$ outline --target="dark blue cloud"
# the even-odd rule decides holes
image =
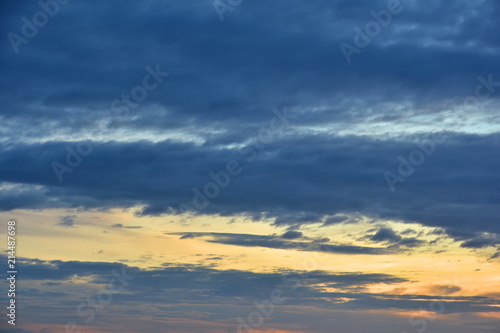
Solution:
[[[354,5],[346,1],[322,1],[312,4],[302,0],[269,2],[257,1],[246,4],[221,24],[210,2],[196,4],[119,1],[89,4],[76,2],[61,6],[60,12],[15,54],[5,37],[0,57],[5,69],[1,80],[5,87],[2,94],[2,116],[29,131],[29,136],[47,136],[48,132],[88,134],[98,124],[111,116],[111,102],[141,82],[147,66],[159,65],[172,75],[127,117],[111,117],[108,127],[135,130],[197,130],[206,127],[226,132],[224,136],[203,134],[209,140],[242,140],[266,119],[269,108],[280,105],[303,110],[302,125],[318,125],[330,123],[353,124],[369,120],[394,119],[387,124],[401,124],[419,113],[415,108],[401,108],[402,103],[439,113],[439,104],[449,99],[461,100],[474,90],[477,75],[499,74],[495,15],[500,9],[495,1],[476,3],[461,1],[451,4],[440,1],[420,3],[405,2],[405,10],[349,65],[345,62],[338,46],[339,42],[352,40],[355,26],[362,26],[372,18],[369,11],[385,9],[386,1],[359,1]],[[23,16],[29,17],[41,8],[35,3],[11,5],[3,14],[2,27],[4,32],[20,33]],[[6,134],[15,134],[6,128]]]
[[[495,236],[491,235],[489,236],[479,236],[462,243],[460,247],[469,248],[479,248],[494,247],[499,244],[500,244],[500,239]]]
[[[135,318],[147,315],[148,320],[176,315],[173,309],[182,309],[183,316],[193,316],[192,310],[207,304],[213,308],[209,315],[195,314],[193,318],[208,320],[219,320],[234,321],[238,315],[228,308],[247,306],[256,300],[261,301],[268,299],[271,292],[276,289],[280,289],[286,299],[286,306],[312,307],[325,310],[357,310],[386,309],[412,310],[429,306],[430,301],[436,302],[436,296],[413,294],[380,294],[367,292],[367,287],[382,284],[396,286],[409,280],[394,275],[356,272],[292,271],[263,272],[259,273],[235,270],[219,270],[197,265],[165,264],[161,267],[144,269],[123,265],[97,262],[63,261],[46,261],[20,258],[24,269],[29,269],[23,276],[23,280],[31,284],[32,288],[19,294],[19,300],[24,313],[36,317],[41,305],[51,309],[44,323],[65,323],[72,318],[72,313],[68,313],[68,308],[75,308],[81,303],[109,284],[111,278],[116,278],[114,271],[128,281],[123,292],[114,294],[112,306],[119,308]],[[495,300],[487,297],[450,296],[461,288],[455,286],[429,286],[443,294],[439,297],[446,309],[446,313],[496,312]],[[87,284],[75,285],[70,274],[65,274],[70,269],[79,277],[90,277]],[[40,288],[36,281],[59,281],[57,285]],[[144,303],[163,308],[160,312],[136,306]],[[337,292],[327,292],[324,287],[336,288]]]
[[[384,242],[382,241],[395,242],[399,241],[403,238],[402,237],[395,233],[392,229],[388,228],[380,228],[371,238],[370,236],[370,240],[377,242]]]
[[[134,229],[138,229],[143,227],[139,226],[124,226],[123,224],[119,223],[115,224],[113,224],[112,226],[113,228],[117,228]]]
[[[290,231],[285,232],[282,236],[281,234],[281,238],[286,239],[299,239],[303,237],[303,233],[302,232],[290,230]]]
[[[377,230],[376,233],[364,236],[359,239],[362,240],[367,240],[378,243],[384,243],[388,245],[388,250],[401,250],[405,247],[408,248],[412,248],[420,246],[426,243],[425,241],[421,240],[416,237],[410,237],[404,238],[389,227],[384,227]],[[369,230],[370,232],[374,230]],[[408,231],[406,229],[406,234]],[[400,234],[404,234],[404,232]]]
[[[60,218],[60,222],[57,224],[59,225],[67,227],[71,227],[75,226],[75,220],[76,216],[74,215],[68,215]]]
[[[104,3],[73,2],[60,6],[59,11],[16,55],[6,37],[0,55],[3,68],[1,102],[1,181],[17,186],[0,190],[1,210],[66,207],[105,208],[145,205],[144,214],[159,215],[193,199],[192,189],[209,183],[208,172],[220,170],[229,159],[245,162],[241,147],[249,147],[273,116],[272,108],[285,105],[297,115],[287,132],[277,135],[257,160],[202,212],[225,214],[245,213],[255,218],[274,217],[276,224],[320,222],[337,224],[342,213],[397,219],[460,230],[498,232],[498,164],[498,135],[461,134],[473,127],[477,133],[497,133],[494,107],[498,102],[498,21],[499,5],[494,1],[448,3],[443,1],[402,2],[404,9],[348,66],[338,46],[341,41],[353,42],[354,29],[373,19],[369,11],[385,9],[386,1],[321,1],[314,3],[297,0],[272,2],[254,1],[241,6],[220,23],[211,3],[109,1]],[[407,156],[428,133],[410,136],[416,126],[432,132],[451,130],[449,143],[443,144],[391,195],[381,174],[398,168],[397,155]],[[149,66],[171,74],[138,105],[123,115],[114,112],[110,104],[142,83]],[[83,138],[92,138],[93,150],[59,185],[51,166],[54,161],[64,163],[68,149],[75,150]],[[2,31],[21,34],[23,15],[29,19],[41,8],[35,3],[10,3],[2,13]],[[496,82],[480,91],[489,95],[490,107],[467,109],[459,107],[466,97],[474,93],[480,76]],[[479,119],[475,128],[470,120],[473,112]],[[169,140],[152,140],[161,135],[169,136]]]
[[[392,253],[392,249],[388,248],[371,247],[347,245],[328,244],[329,239],[325,238],[312,241],[290,241],[294,239],[302,238],[302,236],[298,237],[286,238],[282,236],[268,236],[248,234],[220,233],[197,233],[190,232],[186,233],[173,233],[176,235],[181,235],[180,239],[204,238],[208,242],[215,243],[248,247],[261,247],[279,249],[288,249],[302,251],[322,252],[327,253],[377,255]],[[291,233],[291,230],[286,233]]]
[[[176,211],[182,203],[194,208],[195,188],[203,192],[206,184],[215,182],[208,172],[217,173],[225,169],[228,161],[237,160],[242,169],[239,175],[231,177],[229,184],[199,212],[227,215],[245,213],[255,218],[276,217],[276,224],[324,222],[325,216],[339,214],[363,214],[367,216],[394,219],[468,232],[469,239],[478,231],[499,232],[498,225],[500,191],[497,186],[499,161],[496,152],[499,148],[499,136],[494,134],[486,136],[450,134],[448,142],[436,145],[436,151],[403,182],[396,184],[396,192],[391,192],[384,177],[384,171],[398,173],[398,155],[407,157],[418,147],[417,142],[423,141],[423,137],[409,137],[407,141],[389,140],[378,140],[362,137],[340,137],[326,138],[318,136],[284,137],[266,146],[253,162],[246,161],[249,155],[245,150],[167,141],[156,143],[145,142],[129,143],[112,142],[100,144],[70,173],[65,173],[63,182],[59,183],[50,164],[56,161],[64,162],[66,158],[66,143],[58,142],[31,144],[2,145],[0,180],[10,184],[17,183],[25,185],[4,188],[0,193],[6,199],[1,201],[1,209],[66,207],[99,208],[129,207],[145,203],[147,207],[143,213],[156,215]]]
[[[0,4],[0,28],[3,38],[0,47],[0,104],[0,210],[65,208],[98,209],[145,207],[138,215],[157,215],[182,212],[179,204],[193,205],[194,188],[200,189],[213,180],[209,173],[224,170],[230,160],[238,161],[243,170],[208,205],[194,213],[245,215],[256,220],[272,218],[275,224],[288,226],[290,230],[281,236],[210,234],[212,243],[308,251],[311,241],[296,231],[302,223],[358,223],[362,217],[398,220],[438,227],[436,232],[447,233],[464,247],[476,249],[498,245],[499,188],[500,146],[498,109],[500,77],[500,4],[496,1],[402,0],[403,9],[348,65],[338,43],[354,43],[355,27],[363,28],[373,18],[371,12],[386,9],[387,1],[317,0],[245,1],[220,22],[211,1],[72,1],[60,6],[55,16],[15,52],[9,40],[9,33],[23,35],[24,16],[29,22],[41,9],[38,2],[5,1]],[[121,300],[181,306],[186,302],[242,304],[240,297],[265,297],[264,291],[280,285],[279,273],[221,272],[209,267],[167,266],[149,271],[129,267],[139,278],[132,282],[136,291],[163,291],[159,293],[129,293]],[[309,279],[315,283],[327,283],[345,292],[327,294],[313,287],[303,287],[288,304],[320,306],[330,309],[416,309],[429,303],[425,295],[375,295],[350,292],[373,283],[396,283],[405,281],[397,276],[314,272]],[[105,283],[109,271],[126,267],[118,264],[28,260],[23,260],[23,278],[58,288],[74,276],[83,277],[98,285]],[[423,244],[418,236],[405,238],[387,229],[368,235],[375,242],[387,242],[388,249],[327,244],[328,239],[313,242],[318,252],[378,254]],[[448,132],[448,142],[436,144],[436,150],[391,192],[383,172],[399,173],[400,156],[408,160],[414,150],[434,133]],[[252,163],[246,160],[273,116],[272,108],[285,106],[296,116],[289,126],[276,134]],[[119,112],[111,106],[144,82],[150,67],[169,73],[139,104]],[[487,298],[450,298],[449,312],[495,311]],[[92,152],[79,159],[73,155],[69,160],[73,165],[60,182],[53,169],[53,162],[68,164],[67,154],[86,143],[91,142]],[[39,304],[25,306],[34,317],[52,296],[64,298],[69,306],[67,290],[36,293],[35,285],[29,293]],[[464,100],[478,91],[488,96],[484,101],[464,106]],[[65,215],[59,224],[73,227],[76,219]],[[200,319],[198,313],[206,310],[189,308],[190,318]],[[337,305],[325,297],[349,299]],[[216,319],[227,323],[229,314],[217,314]],[[136,228],[116,223],[114,228]],[[184,238],[206,236],[187,233]],[[493,82],[484,86],[484,77]]]

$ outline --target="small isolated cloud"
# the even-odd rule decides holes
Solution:
[[[432,285],[427,288],[428,292],[432,294],[438,295],[442,295],[444,296],[453,294],[461,290],[462,290],[462,288],[458,286],[454,285]]]
[[[376,234],[371,237],[370,240],[377,242],[382,242],[386,241],[391,242],[397,242],[401,240],[401,236],[397,235],[392,229],[388,228],[382,228],[378,230]]]
[[[408,248],[417,247],[421,245],[425,242],[415,237],[410,237],[404,238],[398,234],[393,230],[389,228],[380,228],[376,233],[371,236],[366,236],[361,239],[368,239],[374,242],[386,242],[390,244],[389,248],[407,247]],[[409,228],[405,233],[407,234],[412,232],[408,232]],[[374,230],[370,230],[371,232],[376,231]]]
[[[124,226],[123,224],[119,223],[115,224],[113,224],[112,227],[115,228],[133,229],[138,229],[143,227],[140,226]]]
[[[59,222],[58,225],[66,227],[73,227],[75,226],[75,222],[76,216],[74,215],[69,215],[61,217]]]
[[[181,239],[187,239],[196,238],[201,236],[200,234],[192,233],[185,233],[187,234],[183,234],[180,238]]]
[[[286,239],[298,239],[303,237],[303,233],[298,231],[286,231],[281,237],[281,238]]]

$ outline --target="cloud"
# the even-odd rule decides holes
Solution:
[[[500,251],[498,251],[489,258],[491,260],[495,259],[500,258]]]
[[[179,238],[181,239],[189,239],[196,238],[201,236],[201,234],[197,233],[186,233],[182,235],[183,236]]]
[[[75,276],[82,277],[90,277],[90,283],[99,284],[106,284],[108,279],[113,276],[113,271],[135,277],[130,280],[131,288],[142,290],[153,288],[168,289],[191,289],[196,293],[201,292],[221,296],[230,296],[238,294],[250,296],[254,292],[261,293],[265,290],[282,286],[289,280],[294,281],[294,276],[301,276],[305,290],[324,283],[336,284],[336,288],[343,289],[381,283],[391,284],[405,282],[406,279],[386,274],[340,273],[332,273],[324,271],[311,271],[307,273],[292,271],[287,271],[268,273],[261,273],[233,270],[220,270],[198,265],[182,265],[166,263],[161,267],[146,269],[142,269],[117,263],[73,261],[62,261],[58,260],[46,261],[37,259],[19,258],[24,268],[24,278],[29,281],[42,280],[58,281],[52,285],[58,288],[69,281]],[[211,259],[220,260],[219,256]]]
[[[290,230],[290,231],[285,232],[282,236],[281,234],[281,238],[291,240],[295,239],[299,239],[303,237],[303,233],[302,232]]]
[[[2,68],[0,102],[0,211],[54,209],[99,210],[144,207],[139,216],[180,213],[179,204],[193,205],[194,188],[201,190],[214,179],[208,173],[222,171],[229,160],[237,160],[243,169],[200,213],[247,217],[295,228],[280,236],[193,233],[180,236],[231,245],[354,254],[381,254],[423,244],[418,235],[380,230],[367,236],[388,248],[335,245],[327,239],[312,241],[299,234],[299,226],[310,223],[337,224],[382,219],[424,224],[461,242],[463,248],[478,249],[499,244],[491,234],[500,234],[499,177],[500,120],[498,116],[500,71],[500,4],[493,0],[471,1],[402,1],[404,10],[347,65],[338,43],[353,42],[355,27],[362,27],[373,18],[370,12],[384,9],[388,3],[368,0],[308,1],[299,0],[247,1],[220,23],[211,1],[136,1],[112,0],[104,2],[70,2],[16,53],[7,39],[0,53]],[[190,319],[227,322],[240,315],[233,306],[213,319],[217,292],[229,304],[243,301],[234,296],[243,293],[247,301],[258,294],[258,285],[271,288],[280,285],[277,274],[254,274],[239,271],[223,272],[202,267],[174,266],[147,271],[130,268],[142,278],[133,283],[141,290],[163,290],[158,293],[124,295],[129,302],[154,300],[145,304],[186,306],[176,299],[211,305],[204,309],[189,307]],[[430,301],[420,295],[387,295],[321,292],[318,288],[305,288],[289,298],[290,304],[329,309],[417,309]],[[75,276],[85,277],[93,286],[107,280],[104,271],[123,268],[114,264],[24,260],[26,277],[46,281],[66,281]],[[436,144],[435,151],[391,192],[383,176],[385,171],[398,172],[400,160],[437,135],[445,133],[448,141]],[[170,72],[169,77],[123,115],[111,106],[143,82],[149,66]],[[37,2],[2,2],[0,26],[5,37],[10,32],[22,34],[23,17],[31,18],[41,8]],[[296,116],[249,162],[274,114],[272,110],[285,106]],[[319,274],[317,280],[353,289],[347,280],[383,283],[384,277],[357,276],[355,272],[348,276]],[[466,298],[448,305],[449,314],[491,309],[489,300]],[[73,164],[61,183],[54,174],[53,163]],[[305,330],[291,310],[279,318],[294,325],[289,331]],[[354,329],[348,327],[345,331],[377,330],[374,323],[382,322],[378,316]],[[76,226],[76,217],[68,214],[55,223],[65,227]],[[90,142],[93,152],[75,158],[78,147]],[[359,313],[332,318],[358,323]],[[480,328],[463,325],[466,330],[477,332],[496,329],[485,325]],[[155,316],[137,305],[129,312]],[[470,98],[477,90],[484,94],[480,102]],[[113,229],[139,228],[116,223]],[[330,325],[312,316],[314,325]],[[442,330],[464,330],[451,324]],[[198,326],[178,331],[199,331]],[[335,303],[341,297],[349,301]]]
[[[117,228],[134,229],[144,228],[141,226],[124,226],[123,224],[119,223],[115,224],[114,224],[110,227]]]
[[[201,188],[211,181],[209,171],[221,171],[229,160],[238,160],[244,169],[202,213],[274,218],[276,224],[355,222],[356,213],[372,218],[394,219],[451,229],[499,233],[497,201],[499,130],[496,110],[500,104],[497,83],[500,79],[499,42],[497,30],[500,5],[494,1],[446,3],[442,1],[405,4],[404,15],[399,15],[349,66],[337,45],[354,40],[353,27],[365,25],[378,5],[368,0],[353,5],[345,0],[312,4],[296,0],[249,4],[221,25],[210,3],[111,2],[68,6],[17,54],[7,47],[0,55],[0,62],[6,66],[2,76],[1,145],[0,210],[65,208],[104,209],[144,206],[143,215],[158,215],[176,211],[181,203],[193,204],[193,188]],[[436,133],[448,131],[448,141],[437,145],[435,152],[392,194],[383,178],[384,171],[398,172],[398,155],[405,157]],[[110,104],[142,83],[148,65],[172,74],[126,115],[115,114]],[[278,133],[252,163],[245,160],[274,115],[272,109],[285,106],[297,116]],[[94,150],[59,183],[51,164],[55,162],[66,163],[68,151],[75,151],[79,143],[91,141]],[[2,29],[20,33],[20,18],[39,9],[38,4],[10,4],[2,14]],[[493,83],[483,89],[489,100],[465,107],[463,102],[490,73]]]
[[[402,237],[396,234],[392,229],[388,228],[382,228],[377,231],[377,233],[373,235],[370,239],[371,241],[380,242],[385,242],[383,241],[392,242],[396,242],[401,241]]]
[[[324,226],[332,225],[342,223],[355,223],[360,221],[362,219],[361,218],[357,216],[339,215],[335,215],[337,216],[332,216],[325,219],[324,222]]]
[[[288,249],[302,251],[315,251],[329,253],[352,254],[365,254],[378,255],[394,252],[389,248],[382,248],[347,245],[338,245],[321,243],[321,241],[329,241],[328,238],[321,239],[308,242],[301,242],[288,240],[282,240],[282,237],[245,234],[219,233],[191,233],[170,233],[174,235],[181,235],[180,239],[201,238],[208,242],[221,244],[251,247],[260,247],[280,249]]]
[[[459,292],[462,288],[458,286],[454,285],[434,285],[427,288],[429,293],[440,296],[449,295]]]
[[[60,222],[57,224],[59,225],[67,227],[74,227],[75,225],[75,223],[76,215],[68,215],[60,218]]]
[[[416,234],[418,232],[412,229],[407,229],[400,233],[402,235]]]
[[[432,5],[412,4],[405,5],[405,14],[392,21],[380,38],[375,38],[351,66],[347,64],[338,46],[341,41],[352,42],[354,26],[362,26],[371,19],[370,10],[377,10],[378,4],[362,1],[354,8],[344,1],[311,5],[298,0],[288,2],[278,1],[272,4],[254,3],[221,25],[210,4],[164,4],[147,1],[138,5],[132,2],[70,6],[28,44],[20,47],[39,55],[43,63],[31,60],[27,51],[14,54],[10,48],[1,53],[1,61],[7,65],[3,82],[12,82],[6,88],[4,100],[9,107],[4,112],[9,120],[20,119],[29,120],[22,126],[32,128],[32,135],[47,135],[47,126],[68,134],[72,128],[83,131],[95,125],[105,112],[109,112],[111,102],[140,82],[145,66],[161,62],[172,74],[167,83],[149,94],[146,100],[133,110],[130,119],[114,119],[110,126],[145,130],[153,128],[172,129],[192,125],[207,125],[244,123],[253,125],[260,120],[269,104],[285,104],[320,108],[308,117],[307,124],[316,124],[336,122],[352,124],[365,118],[401,125],[406,120],[412,121],[412,108],[400,108],[393,103],[381,112],[383,102],[410,102],[436,108],[436,101],[461,96],[470,91],[469,82],[479,75],[498,71],[495,32],[487,37],[482,31],[494,31],[499,24],[493,20],[499,9],[494,0],[475,3],[460,1],[452,5],[441,2]],[[21,15],[39,8],[35,5],[12,5],[2,17],[4,29],[19,32]],[[141,9],[141,17],[134,16],[134,31],[124,16],[116,15],[109,17],[109,11],[120,3],[119,13],[136,13]],[[107,45],[108,52],[102,54],[100,41],[111,37],[114,42]],[[73,76],[51,71],[58,66],[74,72]],[[23,69],[32,73],[30,82],[16,74]],[[130,45],[136,45],[134,58],[119,56],[132,50]],[[50,120],[44,129],[34,126],[37,120]],[[16,100],[11,92],[23,91],[24,100]],[[83,57],[92,61],[75,63],[68,60]],[[232,54],[231,61],[221,59],[220,54]],[[360,106],[353,110],[345,105],[347,101]],[[366,101],[377,107],[364,111]],[[82,37],[78,42],[71,39],[78,31]],[[355,95],[366,96],[355,103],[351,100]],[[65,49],[58,49],[54,41],[66,44]],[[258,25],[255,20],[266,16],[266,21]],[[290,20],[301,26],[303,30],[295,29]],[[151,45],[158,45],[154,51],[147,49]],[[60,51],[61,58],[50,57]],[[224,141],[223,137],[215,136],[214,140]],[[66,30],[68,21],[75,24]],[[408,70],[408,62],[416,69]],[[69,110],[67,105],[80,106]],[[149,107],[157,109],[143,113]],[[83,16],[86,22],[76,21]],[[187,19],[178,20],[179,14]],[[457,60],[449,63],[450,56]],[[239,40],[232,38],[237,33]],[[22,108],[29,105],[37,108]],[[150,114],[162,115],[154,118]]]
[[[500,244],[500,239],[496,236],[492,236],[494,235],[486,236],[482,235],[468,240],[462,243],[460,246],[464,248],[473,248],[477,249],[479,248],[494,247]]]
[[[373,242],[381,243],[386,243],[389,245],[388,248],[393,249],[399,249],[403,247],[411,248],[420,246],[426,242],[415,237],[410,237],[404,238],[398,234],[390,228],[384,227],[379,229],[378,229],[376,233],[372,235],[367,235],[361,238],[361,240],[369,240]],[[400,234],[409,234],[408,229],[407,231]]]
[[[50,166],[53,161],[65,161],[66,144],[61,142],[15,145],[9,148],[4,145],[0,165],[4,171],[0,177],[8,185],[0,190],[1,210],[28,208],[35,209],[61,207],[104,208],[146,206],[142,214],[155,215],[170,213],[183,203],[192,206],[195,195],[193,188],[203,191],[205,185],[213,181],[208,172],[224,170],[228,160],[239,160],[243,173],[231,179],[231,185],[224,189],[200,212],[227,215],[243,214],[255,219],[274,218],[276,224],[318,223],[335,214],[352,215],[361,214],[370,218],[394,219],[467,232],[473,236],[476,231],[499,232],[496,216],[500,216],[500,208],[492,203],[488,193],[496,193],[495,180],[498,176],[495,157],[500,144],[499,135],[477,136],[452,135],[449,142],[441,145],[436,153],[393,193],[388,188],[383,176],[384,170],[398,170],[397,156],[413,150],[416,146],[410,142],[376,140],[358,137],[323,138],[318,136],[286,137],[268,145],[268,153],[264,153],[252,163],[247,162],[240,149],[223,149],[213,146],[167,141],[156,143],[141,142],[133,143],[112,142],[100,144],[68,177],[63,183],[59,183]],[[463,159],[463,149],[471,152],[478,163]],[[469,190],[476,193],[474,201],[468,201]],[[209,165],[193,163],[197,160],[210,161]],[[311,157],[306,163],[304,156]]]
[[[185,307],[193,309],[203,304],[218,305],[218,308],[252,305],[253,300],[266,300],[274,289],[281,289],[286,295],[286,306],[313,306],[319,309],[345,310],[390,309],[412,310],[424,306],[435,299],[435,296],[413,294],[370,293],[366,287],[381,284],[397,287],[402,283],[408,283],[407,279],[389,274],[354,272],[328,272],[319,270],[306,272],[289,271],[265,272],[252,272],[237,270],[220,270],[198,265],[183,265],[167,263],[160,267],[144,269],[115,263],[70,261],[46,261],[35,259],[19,258],[24,270],[23,278],[34,286],[29,293],[20,296],[30,298],[30,304],[35,305],[43,301],[49,307],[54,303],[47,303],[46,297],[57,291],[60,302],[69,304],[78,305],[73,299],[79,299],[82,292],[92,295],[103,286],[107,286],[111,278],[116,277],[113,271],[127,277],[126,293],[116,294],[113,298],[113,306],[135,309],[134,315],[144,315],[150,310],[135,306],[146,303],[158,306],[168,306]],[[497,311],[495,307],[491,307],[495,300],[484,297],[448,296],[459,291],[461,287],[450,285],[429,286],[432,291],[445,295],[447,313],[456,313],[490,311]],[[88,282],[84,285],[75,286],[73,276],[86,277]],[[58,281],[57,285],[43,284],[44,290],[38,289],[37,281]],[[336,292],[325,291],[325,286],[336,289]],[[40,311],[36,306],[24,311]],[[52,309],[52,311],[63,311],[63,309]],[[154,317],[156,312],[150,312]]]
[[[413,237],[409,237],[411,238],[404,238],[400,240],[397,244],[399,246],[413,247],[417,247],[424,244],[426,242]]]
[[[169,263],[145,269],[116,263],[71,261],[47,261],[30,258],[18,258],[23,267],[23,279],[32,286],[25,293],[20,293],[18,298],[24,305],[23,312],[27,318],[37,318],[40,314],[40,307],[44,306],[44,326],[64,324],[73,319],[81,322],[85,319],[68,313],[68,308],[76,309],[83,302],[94,297],[118,275],[127,281],[124,291],[113,293],[112,303],[105,305],[128,315],[124,317],[106,316],[106,323],[117,326],[115,320],[137,322],[143,325],[143,332],[155,331],[150,326],[159,320],[164,326],[166,320],[173,327],[186,327],[171,318],[188,318],[202,326],[204,322],[219,323],[237,323],[237,317],[255,310],[254,304],[268,300],[273,290],[281,290],[284,301],[276,315],[308,311],[312,309],[316,312],[355,311],[358,317],[368,310],[387,311],[413,311],[420,308],[428,308],[431,302],[436,302],[436,296],[404,293],[370,293],[371,286],[386,285],[395,291],[410,280],[393,275],[380,273],[311,271],[307,272],[286,270],[267,272],[253,272],[238,270],[219,270],[209,266]],[[448,314],[458,313],[472,315],[479,312],[498,312],[496,299],[485,297],[451,296],[461,288],[453,285],[435,285],[428,288],[439,294]],[[301,323],[305,317],[296,315],[289,323]],[[86,283],[74,283],[76,277],[85,279]],[[25,331],[12,331],[16,333],[25,333]],[[0,260],[7,258],[0,255]],[[144,309],[143,304],[150,305]]]

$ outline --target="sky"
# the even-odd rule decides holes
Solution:
[[[285,0],[143,0],[43,0],[39,1],[5,1],[0,4],[2,39],[0,50],[0,278],[0,332],[11,333],[233,333],[389,333],[500,333],[500,66],[500,2],[493,0]],[[14,220],[16,232],[16,325],[8,317],[8,221]]]

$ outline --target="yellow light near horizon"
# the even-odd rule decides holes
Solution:
[[[44,260],[121,262],[142,268],[157,267],[165,263],[174,265],[191,264],[208,266],[220,270],[232,269],[256,272],[273,272],[285,270],[298,270],[302,271],[319,270],[335,273],[356,272],[393,275],[409,280],[404,283],[384,285],[380,284],[369,286],[368,291],[375,293],[389,293],[397,291],[406,294],[422,294],[440,296],[430,287],[438,285],[455,285],[461,288],[452,296],[468,296],[500,293],[500,268],[498,261],[489,261],[467,249],[461,248],[458,243],[448,242],[446,252],[434,253],[444,249],[439,246],[415,249],[380,255],[358,255],[335,253],[323,253],[284,249],[227,245],[208,241],[210,237],[184,239],[171,233],[203,232],[260,235],[280,235],[286,231],[286,226],[277,227],[266,222],[253,222],[242,216],[227,217],[213,216],[197,216],[188,218],[184,216],[138,217],[134,215],[135,209],[123,210],[76,212],[55,209],[40,211],[15,211],[8,214],[18,219],[19,256]],[[374,227],[373,223],[364,222],[357,224],[341,224],[323,227],[316,224],[304,226],[301,230],[310,239],[328,237],[333,244],[347,244],[359,246],[380,246],[367,240],[360,240],[366,231]],[[388,221],[385,224],[400,232],[410,228],[426,233],[434,228]],[[75,227],[64,227],[57,224],[64,215],[75,215]]]

